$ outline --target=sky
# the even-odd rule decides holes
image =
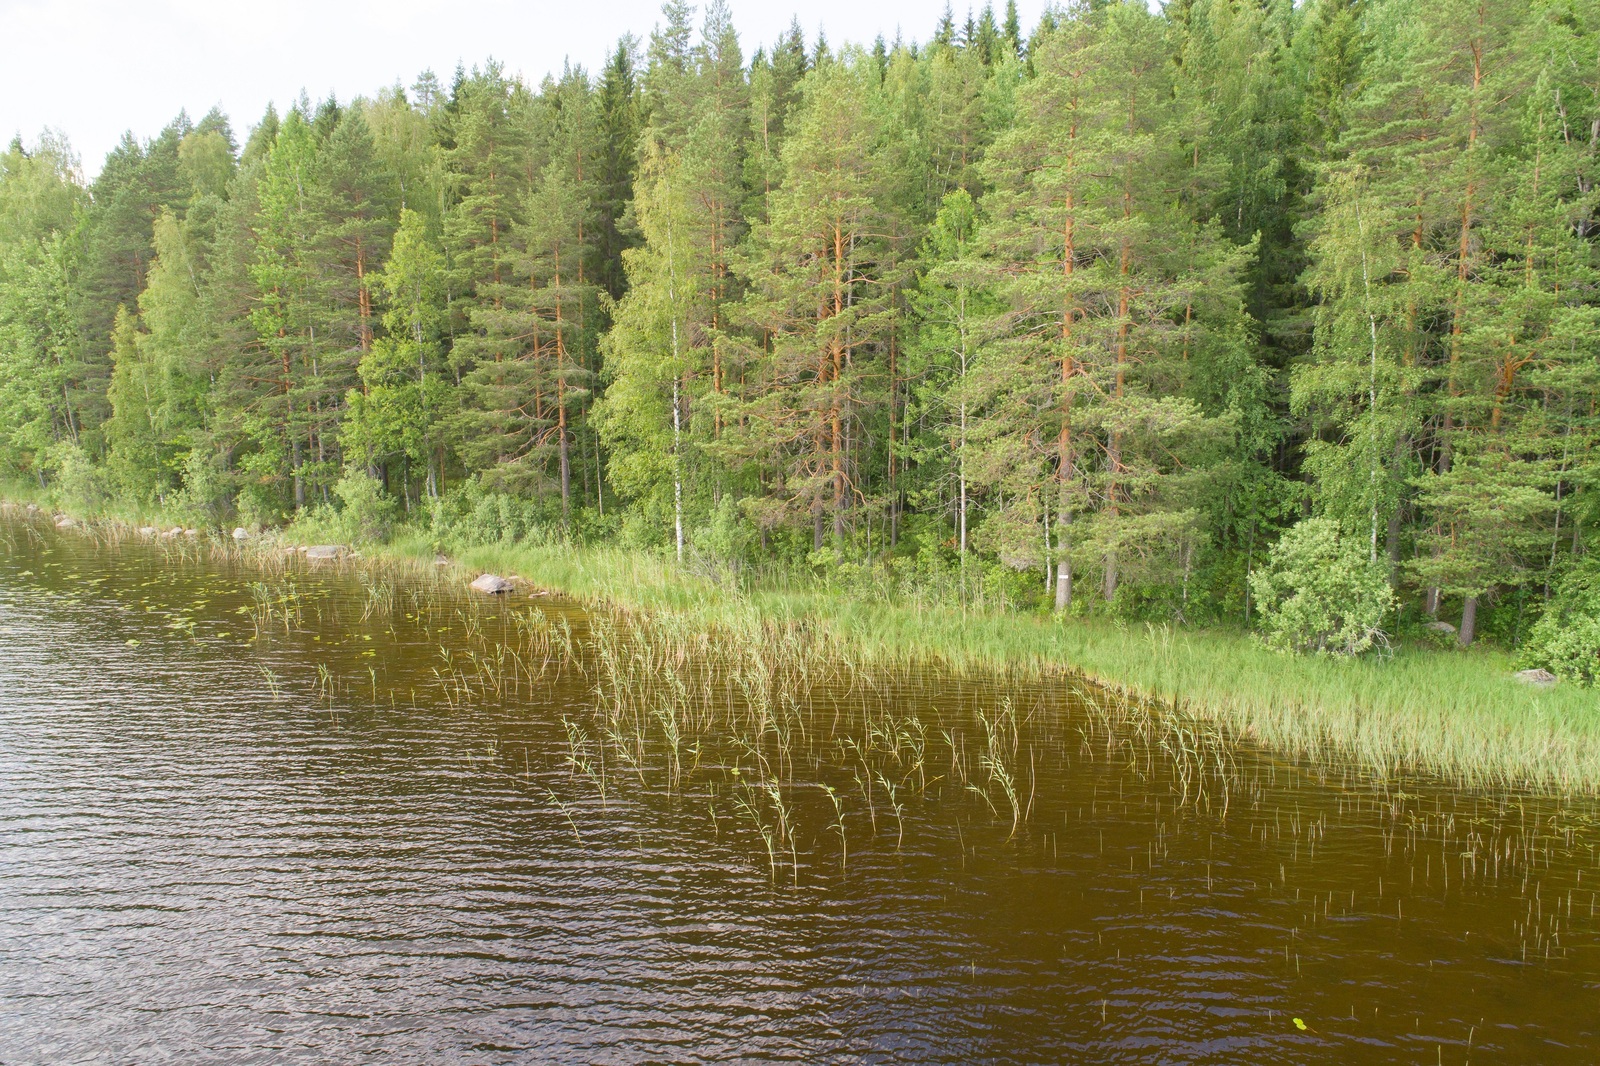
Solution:
[[[233,0],[0,0],[0,138],[34,143],[46,127],[66,135],[90,179],[127,129],[147,140],[185,108],[194,120],[218,105],[229,115],[240,143],[271,101],[284,110],[305,90],[314,100],[332,93],[342,101],[398,82],[409,86],[421,71],[432,68],[446,85],[459,61],[470,67],[492,56],[533,84],[570,62],[596,73],[624,32],[645,38],[659,19],[660,0],[272,0],[260,4]],[[813,0],[787,5],[766,0],[729,0],[746,56],[778,37],[798,10],[810,45],[821,28],[831,45],[887,39],[927,40],[944,9],[946,0]],[[1037,21],[1045,0],[1018,0],[1025,33]],[[966,3],[954,3],[958,24],[965,19]]]

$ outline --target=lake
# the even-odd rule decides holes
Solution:
[[[0,520],[0,1062],[596,1062],[1591,1063],[1600,1058],[1600,806],[1588,799],[1463,792],[1426,780],[1379,781],[1304,765],[1112,702],[1079,684],[820,664],[804,645],[730,648],[702,635],[634,630],[550,597],[472,595],[453,577],[167,541],[110,543],[14,516]]]

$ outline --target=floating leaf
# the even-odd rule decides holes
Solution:
[[[1307,1025],[1300,1017],[1293,1018],[1293,1022],[1297,1029],[1303,1031],[1307,1030]]]

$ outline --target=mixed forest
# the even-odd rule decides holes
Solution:
[[[1510,645],[1600,588],[1590,553],[1600,506],[1600,2],[1587,0],[1202,0],[1069,2],[1025,29],[1013,8],[938,19],[926,41],[837,46],[798,29],[747,54],[720,0],[699,11],[674,0],[646,40],[624,37],[598,73],[572,67],[532,85],[494,62],[345,101],[301,99],[240,129],[218,111],[121,142],[90,182],[61,134],[14,140],[0,158],[0,477],[80,506],[111,506],[213,526],[342,520],[373,536],[399,523],[437,535],[617,542],[723,574],[799,573],[849,589],[866,580],[953,602],[1250,625],[1269,562],[1367,574],[1379,584],[1384,627],[1451,624],[1461,645],[1485,634]]]

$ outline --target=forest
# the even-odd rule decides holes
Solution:
[[[415,528],[436,537],[612,542],[743,581],[784,574],[852,590],[864,583],[987,608],[1248,627],[1314,577],[1344,580],[1378,607],[1367,629],[1514,644],[1600,626],[1600,575],[1589,547],[1600,508],[1597,180],[1600,176],[1600,4],[1592,0],[1195,0],[1067,2],[1025,30],[1014,7],[937,20],[927,40],[838,45],[792,30],[747,53],[721,0],[700,11],[672,0],[647,38],[623,37],[597,74],[575,67],[528,85],[494,61],[344,101],[306,97],[239,130],[219,111],[123,139],[90,182],[61,132],[15,139],[0,158],[0,480],[75,506],[258,529],[294,522],[342,524],[352,538]],[[1322,631],[1299,645],[1368,647]]]

